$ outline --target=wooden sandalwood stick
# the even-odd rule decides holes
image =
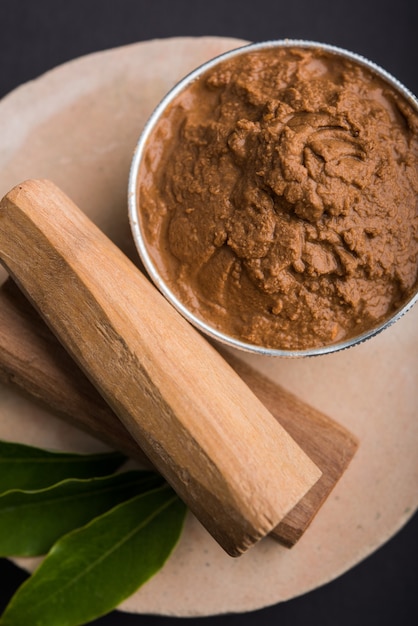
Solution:
[[[238,359],[228,356],[228,360],[238,373],[251,387],[253,391],[287,431],[322,471],[322,477],[276,527],[272,530],[271,535],[285,546],[290,548],[299,540],[330,493],[350,463],[359,445],[358,439],[344,427],[260,374]]]
[[[26,181],[9,192],[0,204],[0,257],[6,268],[39,311],[53,331],[90,379],[153,463],[223,548],[231,555],[239,555],[273,529],[321,477],[321,472],[219,354],[180,316],[122,253],[58,188],[48,181]]]
[[[0,380],[14,386],[81,429],[146,465],[151,463],[120,421],[62,346],[12,280],[8,279],[0,289]],[[269,533],[282,544],[290,548],[298,541],[349,464],[358,446],[357,440],[351,433],[331,419],[300,400],[238,359],[225,352],[224,356],[235,370],[274,416],[323,472],[320,479],[276,527]]]

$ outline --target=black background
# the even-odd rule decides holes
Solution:
[[[67,2],[56,0],[0,0],[0,98],[15,87],[72,58],[96,51],[139,41],[161,37],[213,35],[238,37],[254,41],[287,38],[301,38],[334,44],[364,55],[385,68],[414,92],[418,94],[418,3],[414,0],[352,0],[348,2],[341,0],[275,0],[74,0]],[[336,580],[312,592],[288,602],[250,613],[201,618],[178,619],[155,616],[136,616],[115,612],[94,622],[99,626],[176,626],[186,623],[190,626],[261,626],[265,624],[329,626],[406,626],[418,623],[418,515],[393,538],[370,557]],[[14,591],[27,575],[5,560],[0,560],[0,611],[4,608]]]

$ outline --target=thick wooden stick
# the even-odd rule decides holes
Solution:
[[[129,433],[23,295],[13,281],[8,279],[0,289],[0,380],[14,386],[81,429],[146,465],[151,464]],[[301,537],[347,467],[358,446],[358,441],[352,434],[333,420],[300,400],[238,359],[225,352],[224,356],[244,381],[321,470],[322,477],[297,504],[270,534],[286,547],[292,547]]]
[[[223,548],[231,555],[239,555],[273,529],[319,479],[321,472],[214,349],[175,311],[135,267],[58,188],[48,181],[28,181],[16,187],[3,198],[0,207],[0,255],[2,262],[103,396],[153,463]]]

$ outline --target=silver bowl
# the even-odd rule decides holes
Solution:
[[[335,46],[311,41],[285,39],[281,40],[249,44],[222,54],[201,65],[185,77],[172,88],[154,110],[147,122],[137,144],[131,165],[128,189],[128,202],[130,226],[139,255],[145,268],[155,285],[166,298],[179,312],[186,319],[199,330],[209,337],[227,346],[252,353],[272,356],[291,357],[303,357],[327,354],[348,348],[361,343],[370,338],[375,336],[401,318],[418,301],[418,288],[407,302],[390,317],[375,327],[349,339],[323,346],[301,350],[274,349],[243,342],[218,330],[190,311],[178,297],[174,294],[161,276],[148,251],[146,242],[142,232],[138,196],[138,176],[147,143],[160,118],[174,99],[193,82],[208,70],[213,68],[223,61],[258,50],[280,47],[295,47],[320,49],[353,61],[371,71],[391,86],[418,111],[418,99],[402,84],[393,76],[373,62],[359,55]]]

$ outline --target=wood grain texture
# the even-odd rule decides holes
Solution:
[[[0,257],[7,270],[14,278],[153,463],[223,548],[231,555],[238,556],[273,529],[320,478],[321,472],[219,354],[176,312],[117,247],[52,182],[31,180],[18,185],[3,198],[0,208]]]
[[[290,548],[299,540],[330,493],[350,463],[359,445],[359,441],[352,433],[332,419],[259,373],[245,363],[231,355],[224,355],[235,370],[251,388],[260,400],[271,412],[287,431],[322,471],[321,478],[277,526],[272,530],[271,535],[284,545]]]
[[[108,405],[62,346],[12,280],[8,279],[0,289],[0,380],[14,386],[69,422],[146,466],[152,465],[141,449]],[[236,357],[225,351],[223,355],[250,388],[322,471],[321,478],[273,530],[269,534],[289,549],[299,540],[346,469],[358,446],[358,441],[348,430],[265,377]]]
[[[121,422],[93,385],[57,339],[34,308],[10,278],[0,287],[0,380],[19,389],[23,393],[66,420],[115,449],[124,453],[147,467],[153,466],[149,460]]]

